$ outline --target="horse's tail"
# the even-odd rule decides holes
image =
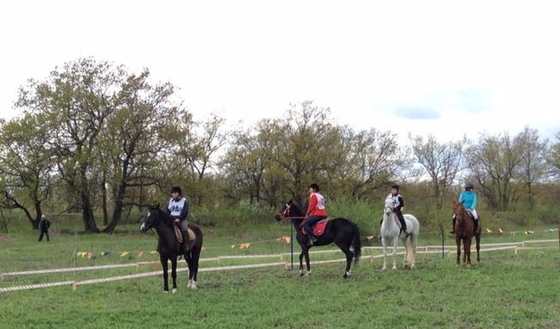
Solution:
[[[354,266],[356,266],[361,256],[361,247],[360,232],[358,227],[357,224],[352,222],[352,226],[353,236],[352,244],[354,255]]]

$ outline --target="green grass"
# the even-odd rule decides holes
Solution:
[[[493,251],[482,252],[482,263],[469,268],[455,267],[454,241],[445,235],[446,254],[444,259],[440,254],[418,254],[416,270],[381,271],[381,260],[364,257],[349,280],[342,279],[344,263],[312,264],[318,260],[343,257],[340,252],[311,255],[313,274],[308,277],[299,277],[297,271],[290,271],[281,266],[239,270],[205,271],[199,273],[199,290],[187,290],[185,272],[179,273],[179,292],[173,295],[161,293],[162,281],[160,276],[78,286],[74,292],[71,285],[0,293],[0,328],[169,328],[179,326],[191,328],[507,328],[557,328],[560,323],[560,285],[557,275],[560,265],[558,242],[533,245],[540,249]],[[138,234],[135,225],[114,235],[62,234],[54,230],[50,242],[37,243],[37,232],[22,229],[17,234],[0,236],[0,272],[116,264],[135,264],[141,261],[156,261],[158,255],[149,253],[157,243],[152,234]],[[217,266],[280,261],[280,253],[289,252],[289,246],[275,240],[291,231],[287,225],[272,223],[256,227],[218,228],[206,229],[204,258],[223,256],[273,254],[279,258],[263,259],[225,259],[201,262],[201,269]],[[50,274],[4,276],[0,282],[0,288],[48,282],[83,280],[161,270],[158,263],[116,269]],[[483,236],[483,244],[557,238],[557,233],[535,228],[535,234],[488,234]],[[421,235],[420,246],[441,244],[440,232],[432,231]],[[91,251],[95,256],[91,259],[75,255],[77,251]],[[364,237],[364,246],[379,246],[377,239],[369,241]],[[367,250],[363,256],[379,255],[379,250]],[[311,249],[317,251],[337,249],[331,246]],[[248,249],[238,249],[241,243],[251,243]],[[101,251],[111,251],[108,256],[101,256]],[[137,257],[140,250],[145,251],[143,257]],[[122,251],[128,251],[129,255],[121,257]]]

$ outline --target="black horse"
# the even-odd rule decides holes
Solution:
[[[351,265],[353,257],[354,259],[354,266],[356,266],[361,255],[361,244],[358,226],[354,223],[347,219],[339,217],[340,218],[329,219],[327,223],[323,234],[317,237],[317,240],[312,244],[315,246],[323,246],[333,243],[339,247],[344,253],[346,257],[346,270],[343,277],[346,278],[351,275]],[[311,273],[309,255],[309,250],[312,246],[308,246],[308,237],[302,232],[301,225],[302,221],[305,217],[304,212],[295,204],[289,200],[275,217],[277,221],[284,219],[291,219],[297,233],[296,238],[302,250],[299,256],[300,266],[300,276],[303,276],[303,265],[302,260],[305,256],[307,271],[307,275]]]
[[[187,263],[189,272],[188,274],[189,280],[187,286],[189,288],[196,289],[198,268],[199,268],[199,260],[203,242],[203,235],[200,227],[193,223],[188,223],[190,237],[187,242],[180,243],[175,234],[175,225],[174,220],[169,217],[168,213],[164,210],[160,209],[159,205],[154,205],[149,207],[148,212],[142,220],[140,231],[145,232],[152,228],[156,230],[159,240],[157,249],[160,255],[160,260],[163,272],[164,288],[164,292],[169,292],[168,279],[168,261],[171,261],[172,270],[171,273],[173,284],[173,288],[172,292],[175,293],[177,289],[176,279],[177,259],[179,255],[183,255]]]

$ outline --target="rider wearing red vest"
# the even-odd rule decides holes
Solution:
[[[312,229],[315,224],[319,221],[323,219],[327,218],[327,212],[325,206],[325,200],[323,195],[320,192],[319,194],[320,188],[315,182],[308,187],[310,195],[308,208],[306,212],[306,218],[302,224],[307,234],[308,240],[308,244],[311,246],[316,239],[312,235]]]

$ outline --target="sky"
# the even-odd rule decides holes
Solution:
[[[240,0],[232,1],[139,1],[112,0],[50,1],[21,0],[0,2],[0,117],[9,119],[18,114],[13,107],[18,88],[29,79],[44,80],[51,71],[67,62],[87,57],[123,65],[133,72],[148,68],[154,81],[168,81],[177,86],[186,107],[200,120],[215,112],[234,126],[240,119],[247,128],[260,119],[283,117],[291,105],[311,100],[319,107],[329,108],[334,122],[351,126],[357,130],[374,128],[383,131],[392,130],[405,142],[408,135],[434,136],[442,142],[458,140],[465,136],[475,139],[482,134],[515,134],[527,127],[538,130],[542,137],[551,138],[560,130],[560,30],[556,1],[373,1]]]

